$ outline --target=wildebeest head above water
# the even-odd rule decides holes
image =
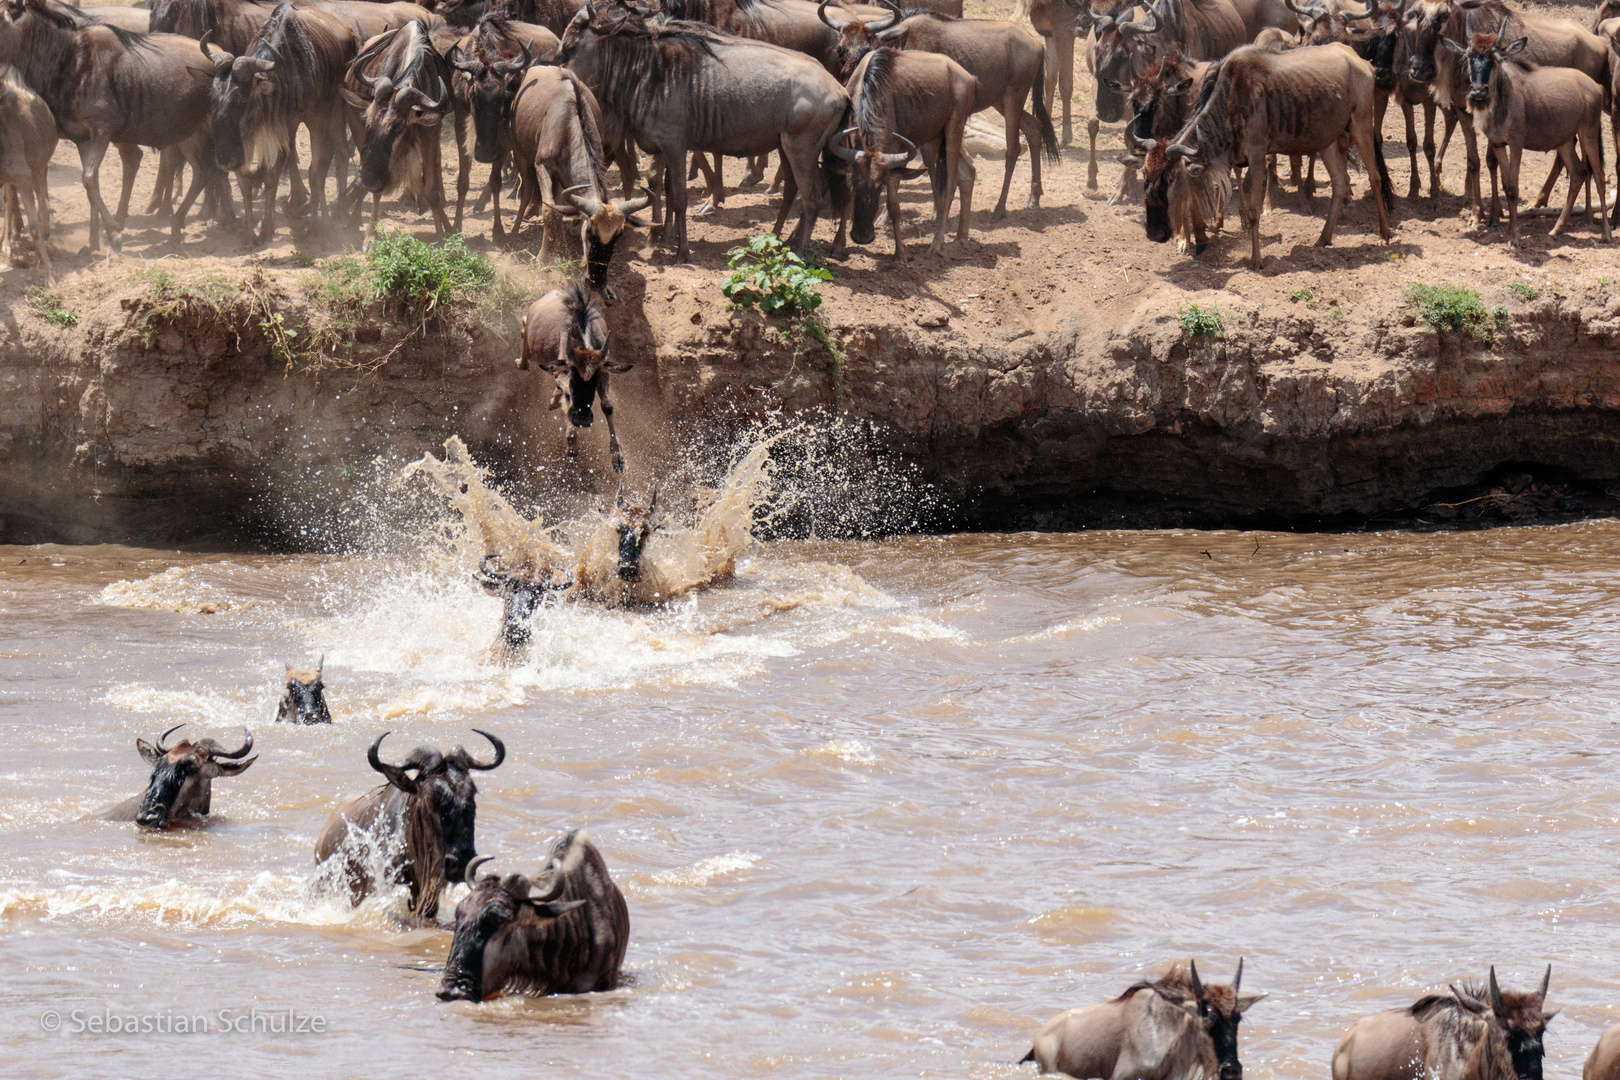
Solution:
[[[616,528],[618,557],[617,572],[622,581],[634,581],[640,579],[645,545],[656,528],[652,520],[658,497],[658,490],[655,486],[647,504],[627,502],[621,485],[616,495],[614,508],[609,520]]]
[[[322,678],[324,667],[324,654],[315,669],[296,669],[289,664],[286,668],[286,687],[278,708],[277,721],[304,724],[331,723],[331,716],[324,699],[324,683]]]
[[[499,566],[500,554],[493,553],[485,556],[479,566],[477,581],[485,591],[503,599],[501,645],[508,655],[527,646],[531,638],[531,620],[534,613],[548,597],[554,597],[572,587],[573,577],[526,565],[510,568]]]
[[[419,746],[399,765],[383,761],[379,754],[381,744],[388,732],[379,735],[368,751],[367,759],[373,769],[385,776],[391,786],[423,805],[436,818],[443,851],[443,876],[446,881],[460,880],[475,853],[476,785],[470,775],[470,771],[490,771],[504,762],[505,748],[500,739],[482,730],[472,729],[491,743],[496,756],[489,762],[480,762],[459,745],[446,755],[431,747]]]
[[[136,741],[138,751],[153,767],[145,794],[132,797],[102,813],[102,819],[112,821],[134,821],[145,829],[162,830],[183,819],[205,816],[210,812],[211,782],[214,778],[240,775],[258,758],[244,758],[253,748],[253,737],[244,729],[245,740],[240,748],[227,751],[213,739],[205,738],[194,742],[182,741],[169,748],[164,742],[186,724],[180,724],[163,733],[154,745],[142,739]]]

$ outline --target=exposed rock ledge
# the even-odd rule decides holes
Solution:
[[[674,268],[636,286],[614,309],[616,347],[644,358],[614,389],[628,451],[638,430],[651,442],[667,415],[722,424],[775,407],[834,406],[873,425],[945,493],[950,523],[990,528],[1087,524],[1353,524],[1521,471],[1599,492],[1620,473],[1620,293],[1540,300],[1509,315],[1489,343],[1426,328],[1402,308],[1343,316],[1293,305],[1280,310],[1217,294],[1227,325],[1221,340],[1184,336],[1170,295],[1153,294],[1111,325],[1095,311],[1056,312],[1045,329],[977,323],[928,299],[883,308],[885,324],[862,321],[857,303],[828,303],[833,338],[848,359],[841,366],[805,338],[796,356],[789,336],[756,316],[728,313],[693,271]],[[354,361],[392,355],[375,369],[310,369],[275,358],[247,299],[224,313],[184,310],[154,324],[149,290],[137,285],[105,295],[73,328],[54,328],[20,305],[0,327],[0,542],[272,539],[298,547],[324,542],[300,529],[318,503],[329,514],[375,454],[413,457],[460,433],[480,459],[517,478],[561,461],[560,414],[546,412],[550,378],[515,368],[516,333],[466,317],[401,344],[406,329],[375,314],[355,333]],[[298,275],[289,271],[262,288],[295,328],[303,312]]]

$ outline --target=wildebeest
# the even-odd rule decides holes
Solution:
[[[1620,1024],[1608,1028],[1602,1033],[1583,1065],[1582,1080],[1620,1080]]]
[[[1003,219],[1022,134],[1030,149],[1032,175],[1028,208],[1038,208],[1041,195],[1041,151],[1053,162],[1060,160],[1059,147],[1045,99],[1045,49],[1041,38],[1030,30],[1007,21],[990,19],[953,19],[930,12],[909,12],[886,0],[893,16],[883,21],[833,16],[831,23],[839,28],[846,76],[869,50],[884,45],[940,54],[951,58],[979,81],[979,91],[972,110],[997,109],[1004,116],[1006,148],[1003,185],[991,220]],[[1033,99],[1033,117],[1025,109],[1025,102]],[[825,18],[828,9],[825,3],[820,7]]]
[[[570,588],[573,583],[572,575],[556,575],[547,569],[538,569],[530,565],[507,567],[498,565],[500,557],[499,553],[490,553],[482,558],[476,577],[478,584],[487,592],[503,600],[501,629],[497,652],[502,663],[510,663],[520,658],[532,638],[531,621],[535,611],[545,602]]]
[[[615,200],[609,193],[601,129],[601,109],[594,95],[579,77],[567,69],[539,67],[524,76],[512,108],[510,134],[516,166],[523,178],[524,198],[516,228],[530,210],[539,205],[542,213],[541,259],[546,255],[553,215],[577,215],[580,219],[581,256],[592,289],[606,290],[610,260],[631,216],[648,204],[649,196]]]
[[[1061,145],[1068,145],[1072,139],[1072,121],[1071,117],[1075,42],[1088,37],[1092,24],[1089,6],[1082,0],[1034,0],[1029,4],[1028,13],[1032,28],[1046,41],[1046,67],[1043,91],[1049,113],[1054,111],[1052,104],[1055,89],[1061,108]]]
[[[549,408],[567,405],[567,456],[570,463],[578,459],[577,429],[593,426],[593,402],[599,397],[608,428],[612,469],[623,473],[624,464],[615,430],[612,405],[608,397],[610,375],[628,372],[634,364],[610,359],[610,335],[602,300],[587,277],[581,276],[564,289],[551,290],[536,300],[525,314],[521,328],[522,350],[517,362],[519,369],[528,370],[531,359],[542,369],[555,375],[555,389]]]
[[[26,85],[20,72],[9,64],[0,63],[0,188],[8,192],[4,209],[8,260],[15,264],[15,249],[18,231],[10,220],[12,198],[20,203],[42,269],[48,278],[54,278],[48,243],[50,220],[47,179],[49,162],[58,140],[56,124],[45,102]]]
[[[1248,166],[1240,203],[1251,240],[1251,266],[1260,268],[1259,215],[1267,181],[1266,157],[1270,154],[1319,154],[1332,177],[1333,197],[1317,246],[1330,244],[1348,188],[1347,162],[1339,140],[1347,133],[1374,172],[1380,159],[1373,141],[1374,95],[1372,68],[1347,46],[1336,44],[1275,53],[1247,45],[1223,60],[1207,74],[1194,115],[1166,148],[1171,170],[1180,169],[1188,179],[1189,196],[1210,204],[1216,191],[1228,187],[1234,166]],[[1386,241],[1390,235],[1380,176],[1371,185],[1378,215],[1380,237]],[[1169,223],[1148,218],[1149,237],[1162,242],[1170,237]]]
[[[558,57],[586,82],[603,106],[616,114],[629,137],[656,149],[664,156],[668,204],[664,242],[673,239],[680,262],[691,259],[686,229],[687,190],[683,181],[688,150],[750,157],[779,149],[787,168],[781,207],[773,232],[779,234],[797,194],[802,200],[802,217],[792,245],[802,255],[826,196],[818,159],[837,128],[848,100],[842,88],[820,64],[804,55],[761,42],[728,37],[698,23],[650,19],[624,6],[609,8],[589,3],[567,28]]]
[[[1156,55],[1162,55],[1172,43],[1179,47],[1183,55],[1193,59],[1208,60],[1219,59],[1252,39],[1242,19],[1229,0],[1157,0],[1147,7],[1147,19],[1124,28],[1134,51],[1140,56],[1138,65]]]
[[[602,991],[614,988],[628,943],[630,926],[627,906],[598,849],[581,830],[572,830],[557,841],[544,868],[531,879],[519,874],[476,878],[477,868],[491,857],[483,855],[470,864],[465,878],[473,891],[458,904],[453,937],[437,996],[442,1000],[486,1000],[509,990],[540,995]]]
[[[513,22],[496,15],[486,15],[456,45],[447,57],[455,71],[450,87],[455,100],[459,163],[455,231],[461,232],[472,159],[493,166],[486,191],[494,201],[493,239],[500,241],[504,235],[499,205],[503,166],[511,151],[512,106],[525,72],[536,63],[551,63],[560,44],[556,36],[543,26]],[[470,155],[467,144],[470,118],[472,143]]]
[[[1451,987],[1452,995],[1427,995],[1411,1005],[1358,1019],[1338,1045],[1332,1058],[1332,1080],[1541,1080],[1544,1030],[1556,1013],[1543,1011],[1551,973],[1550,964],[1539,988],[1534,994],[1501,992],[1492,967],[1486,986],[1471,984]]]
[[[290,665],[286,665],[286,683],[284,693],[278,707],[276,722],[307,724],[331,723],[331,716],[324,698],[324,654],[314,669],[296,669]]]
[[[252,46],[239,57],[223,49],[210,52],[206,33],[201,48],[214,64],[210,116],[217,165],[238,175],[248,236],[253,239],[251,173],[263,177],[264,211],[256,242],[264,245],[273,237],[275,200],[284,167],[290,175],[289,211],[309,202],[318,214],[326,207],[326,180],[336,153],[347,155],[344,130],[345,114],[338,87],[349,63],[354,59],[358,44],[353,31],[327,13],[314,9],[298,9],[284,1],[264,25]],[[310,131],[309,192],[299,178],[295,133],[301,124]]]
[[[247,758],[253,747],[252,735],[244,730],[245,740],[237,750],[226,750],[211,738],[180,742],[171,747],[165,746],[167,738],[186,724],[180,724],[164,732],[153,745],[140,738],[135,741],[140,755],[153,766],[146,791],[110,808],[99,815],[103,820],[119,822],[133,821],[145,828],[163,830],[180,821],[189,821],[209,815],[211,807],[211,781],[216,778],[241,775],[258,757]]]
[[[1128,8],[1117,15],[1095,12],[1093,25],[1095,41],[1091,48],[1093,75],[1093,115],[1088,121],[1088,150],[1087,191],[1097,191],[1097,170],[1096,144],[1101,123],[1116,123],[1125,118],[1128,94],[1136,75],[1123,24],[1134,23],[1138,9]],[[1132,181],[1133,170],[1128,164],[1120,188],[1110,202],[1116,202],[1126,193]]]
[[[657,527],[653,519],[658,503],[658,489],[655,488],[645,503],[625,500],[622,482],[615,496],[614,506],[608,520],[615,531],[617,560],[616,573],[619,580],[625,582],[639,581],[642,574],[642,562],[646,546]]]
[[[337,855],[343,860],[339,869],[350,888],[351,902],[358,904],[375,886],[368,845],[382,848],[382,873],[386,883],[409,885],[411,913],[424,920],[434,918],[444,884],[461,879],[475,854],[476,786],[469,772],[494,770],[504,762],[505,748],[500,739],[484,731],[472,729],[491,743],[496,756],[488,763],[479,762],[459,746],[446,755],[431,747],[418,746],[400,765],[383,762],[378,753],[386,731],[371,744],[366,758],[373,769],[387,777],[387,784],[341,803],[328,817],[316,841],[315,860],[318,865]]]
[[[848,165],[849,204],[840,208],[840,224],[831,255],[843,257],[846,222],[850,223],[855,243],[870,244],[875,236],[874,223],[880,198],[886,195],[896,259],[902,258],[898,189],[903,167],[922,146],[930,149],[936,229],[930,252],[940,255],[952,198],[960,189],[961,205],[956,244],[966,243],[974,173],[970,158],[962,149],[964,129],[978,94],[977,80],[946,56],[885,48],[874,49],[863,58],[845,87],[851,98],[851,126],[841,133],[830,150]],[[891,150],[891,142],[903,142],[909,149]]]
[[[100,196],[99,167],[110,145],[166,147],[187,142],[190,156],[201,154],[194,134],[207,117],[210,68],[193,41],[169,34],[137,34],[97,23],[56,0],[4,0],[4,17],[0,19],[0,61],[13,63],[50,110],[61,135],[78,145],[84,185],[91,209],[90,248],[97,249],[102,227],[117,248],[122,217],[111,212]],[[187,209],[206,181],[216,175],[207,162],[202,167],[171,227],[177,238]],[[134,178],[126,157],[125,204]]]
[[[1574,68],[1541,68],[1514,61],[1529,43],[1524,37],[1503,45],[1495,34],[1475,34],[1466,50],[1446,37],[1445,47],[1465,58],[1469,79],[1468,104],[1475,126],[1503,165],[1503,195],[1508,205],[1509,246],[1518,246],[1518,181],[1522,151],[1557,151],[1570,177],[1566,203],[1550,234],[1557,235],[1566,227],[1580,187],[1590,177],[1597,182],[1600,208],[1606,206],[1606,181],[1602,153],[1602,125],[1606,89]],[[1599,213],[1604,242],[1611,240],[1608,215]],[[1578,140],[1584,161],[1575,153]],[[1496,209],[1493,189],[1492,221]]]
[[[404,188],[431,208],[437,235],[442,237],[451,230],[446,210],[440,155],[440,132],[443,115],[451,106],[447,84],[438,58],[421,23],[414,21],[368,40],[349,68],[340,94],[361,113],[362,136],[358,182],[351,197],[357,208],[367,192],[372,195],[372,215],[367,227],[367,243],[374,241],[383,195]]]
[[[1175,1080],[1199,1074],[1207,1080],[1241,1080],[1243,1072],[1238,1053],[1238,1028],[1244,1013],[1266,994],[1241,994],[1242,960],[1230,985],[1202,983],[1192,962],[1184,969],[1178,964],[1160,979],[1138,982],[1112,1000],[1060,1013],[1041,1028],[1025,1061],[1035,1061],[1041,1072],[1058,1072],[1086,1080]]]

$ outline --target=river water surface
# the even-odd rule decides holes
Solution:
[[[1616,731],[1620,690],[1620,524],[1437,535],[1102,533],[756,544],[728,583],[658,609],[610,610],[578,603],[541,612],[529,662],[507,670],[489,661],[500,608],[465,573],[417,556],[219,556],[114,548],[0,548],[0,971],[4,1076],[313,1076],[1003,1077],[1017,1075],[1036,1026],[1060,1009],[1112,996],[1142,974],[1189,955],[1222,980],[1246,957],[1244,989],[1270,992],[1245,1024],[1241,1051],[1250,1080],[1320,1077],[1347,1022],[1496,966],[1506,986],[1528,988],[1553,964],[1548,1077],[1573,1079],[1600,1029],[1620,1018]],[[624,989],[585,997],[442,1004],[433,997],[450,934],[401,925],[397,895],[349,911],[314,878],[312,842],[334,801],[374,786],[364,750],[383,729],[394,761],[419,742],[488,753],[473,725],[505,738],[508,762],[479,779],[478,847],[503,871],[533,870],[560,829],[587,826],[628,897],[633,927]],[[148,770],[133,744],[182,721],[229,741],[251,726],[261,759],[241,777],[215,782],[211,826],[151,836],[85,816],[143,788]],[[332,726],[294,729],[272,723],[284,663],[308,666],[324,651]],[[72,1031],[72,1013],[205,1016],[209,1034],[99,1035]],[[221,1033],[218,1011],[318,1014],[325,1034]]]

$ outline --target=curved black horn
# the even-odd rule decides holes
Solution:
[[[582,199],[573,194],[577,191],[589,189],[591,185],[587,184],[580,184],[564,189],[563,195],[587,216],[594,216],[600,209],[600,204],[595,198],[589,198]]]
[[[642,193],[629,199],[617,200],[613,203],[620,213],[628,216],[646,207],[651,202],[651,194],[649,188],[643,187]]]
[[[1118,28],[1121,33],[1129,35],[1143,35],[1155,33],[1159,28],[1159,19],[1156,7],[1150,5],[1145,8],[1147,21],[1140,23],[1133,20],[1118,22]]]
[[[382,761],[379,756],[380,745],[390,732],[385,732],[378,736],[368,750],[367,761],[373,769],[387,777],[390,783],[409,794],[416,793],[416,784],[402,768]]]
[[[1196,147],[1177,143],[1173,143],[1167,146],[1166,151],[1167,157],[1174,158],[1183,158],[1192,156],[1196,151]]]
[[[448,91],[442,76],[437,76],[438,97],[433,100],[427,100],[424,94],[424,102],[421,107],[429,111],[435,111],[440,109],[446,99]]]
[[[1489,969],[1488,985],[1490,996],[1490,1004],[1493,1010],[1499,1014],[1505,1011],[1502,996],[1494,970],[1494,964]]]
[[[895,153],[884,153],[881,158],[885,164],[892,168],[902,167],[918,153],[917,147],[908,139],[897,133],[891,133],[893,138],[905,144],[908,148],[907,152]]]
[[[469,755],[468,760],[468,768],[475,770],[486,771],[495,769],[503,763],[506,753],[504,745],[498,737],[480,729],[471,729],[476,733],[485,737],[492,745],[495,751],[494,760],[488,764],[482,764],[478,762]]]
[[[526,42],[520,42],[522,56],[509,61],[500,61],[491,65],[492,69],[499,74],[508,75],[524,71],[532,64],[532,54]]]
[[[822,22],[830,28],[840,33],[846,24],[833,23],[827,16],[826,9],[830,0],[823,0],[819,4],[817,9],[818,17]]]
[[[1204,988],[1196,970],[1196,961],[1190,958],[1189,963],[1190,986],[1195,997],[1199,998],[1203,998],[1205,994]]]
[[[1538,996],[1543,1002],[1548,992],[1550,984],[1551,968],[1551,964],[1548,965],[1538,992]]]
[[[1236,994],[1239,989],[1241,982],[1243,970],[1243,958],[1240,956],[1238,967],[1231,984],[1233,993]]]
[[[240,749],[233,751],[217,750],[211,755],[216,758],[233,759],[241,758],[250,752],[254,744],[253,738],[250,731],[244,726],[245,741]]]
[[[162,734],[157,741],[155,749],[161,754],[166,754],[170,748],[165,745],[168,737],[186,725],[184,722],[169,729]]]
[[[464,875],[464,882],[470,886],[476,886],[476,875],[479,868],[495,858],[489,855],[479,855],[468,862]]]
[[[880,0],[881,5],[890,9],[890,15],[885,18],[875,22],[863,23],[865,30],[869,33],[876,33],[884,31],[895,25],[905,14],[903,10],[891,0]]]
[[[476,78],[481,77],[485,66],[481,61],[460,59],[461,51],[461,45],[459,41],[446,57],[450,62],[453,68]]]
[[[1134,140],[1137,150],[1144,155],[1152,152],[1157,146],[1157,140],[1146,138],[1135,137]]]

